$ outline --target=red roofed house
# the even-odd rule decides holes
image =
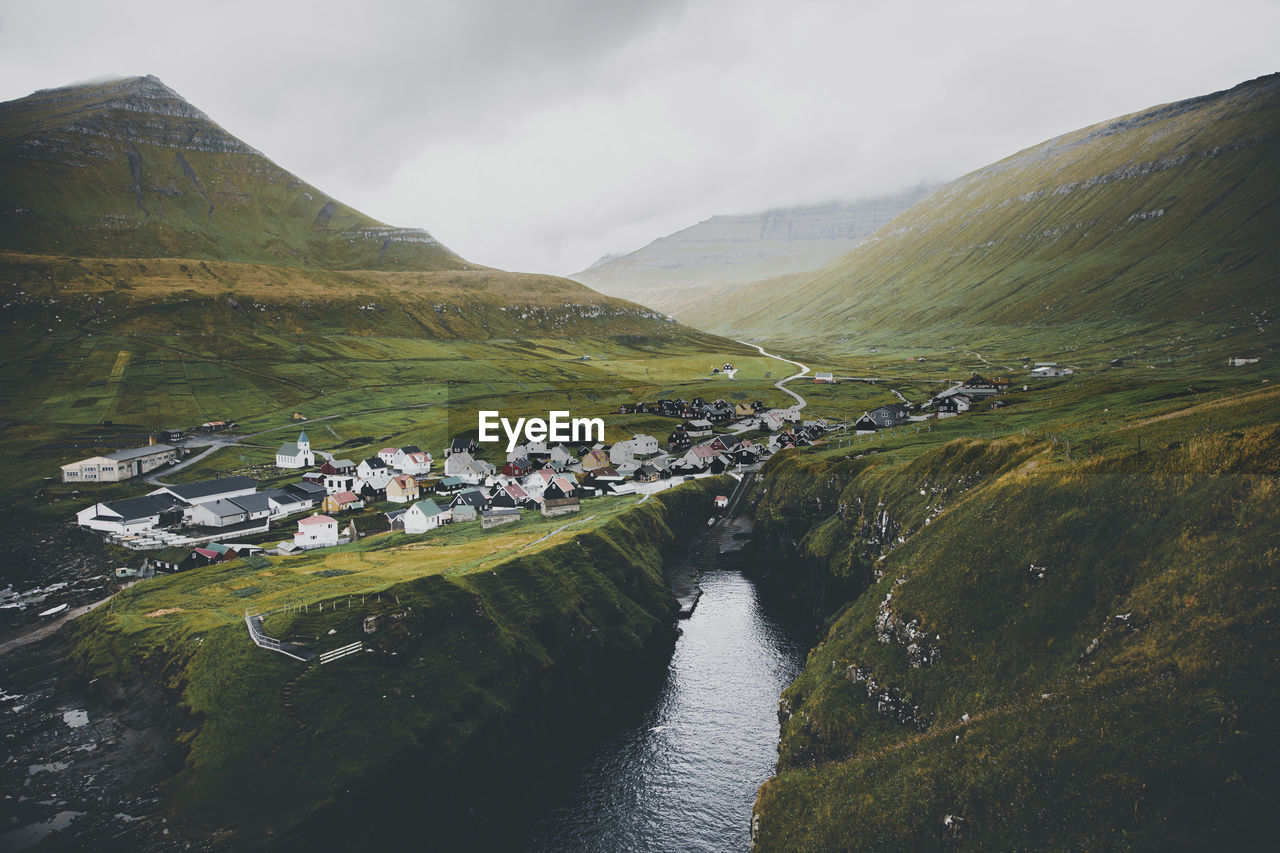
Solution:
[[[606,451],[600,450],[593,450],[581,458],[581,464],[584,471],[588,471],[608,467],[611,465],[609,455]]]
[[[311,549],[335,546],[339,544],[338,527],[338,522],[330,516],[316,514],[298,521],[298,531],[294,535],[294,546],[303,549]]]
[[[343,512],[358,509],[364,506],[363,500],[352,491],[344,491],[336,494],[326,496],[321,506],[322,512]]]
[[[419,487],[417,481],[414,477],[402,474],[394,477],[388,482],[386,490],[388,502],[405,503],[419,500]]]

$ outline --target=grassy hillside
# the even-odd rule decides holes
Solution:
[[[47,254],[102,257],[180,257],[329,268],[429,270],[472,268],[422,230],[390,227],[349,208],[275,165],[258,151],[233,136],[152,76],[46,90],[0,105],[0,249]]]
[[[455,797],[483,801],[484,793],[459,790],[469,762],[498,747],[510,768],[520,763],[508,733],[545,716],[571,721],[615,686],[610,671],[638,671],[671,640],[672,602],[662,579],[661,550],[679,530],[710,514],[710,496],[724,484],[706,480],[645,500],[588,501],[580,518],[530,519],[490,532],[473,525],[414,537],[387,534],[329,551],[293,558],[249,558],[138,584],[75,624],[77,663],[94,677],[119,681],[159,679],[190,718],[185,765],[166,787],[163,805],[174,832],[243,847],[279,837],[389,774],[412,767],[404,791],[386,793],[390,799],[420,799],[408,812],[445,832]],[[242,618],[246,609],[272,612],[263,621],[268,634],[324,651],[361,640],[368,651],[330,665],[307,664],[252,646]],[[385,805],[334,831],[377,836],[366,822],[391,815]],[[331,836],[312,840],[310,849],[345,846]],[[374,634],[362,630],[369,616],[382,620]],[[485,783],[494,797],[502,787],[490,775]],[[541,541],[568,521],[571,529]]]
[[[62,464],[95,449],[127,446],[159,428],[185,428],[210,420],[236,420],[257,430],[289,426],[294,413],[331,419],[316,437],[318,447],[355,454],[399,439],[436,449],[455,432],[473,426],[477,400],[491,408],[571,406],[577,415],[601,415],[622,402],[678,385],[685,396],[697,396],[711,364],[732,360],[745,367],[736,393],[764,396],[772,363],[735,343],[684,327],[645,307],[599,294],[566,279],[503,272],[465,263],[423,232],[389,228],[328,198],[225,131],[153,77],[43,91],[0,107],[0,354],[15,368],[0,379],[0,455],[13,473],[0,492],[4,505],[32,496]],[[273,434],[256,446],[219,454],[199,469],[205,476],[270,459]],[[55,484],[39,510],[67,512]],[[93,495],[115,497],[126,487],[98,487]]]
[[[737,289],[731,298],[709,298],[699,308],[686,307],[681,319],[718,332],[838,352],[862,352],[894,343],[1035,346],[1047,341],[1128,349],[1132,342],[1169,341],[1181,335],[1275,352],[1280,247],[1273,238],[1280,228],[1280,75],[1272,75],[1222,92],[1155,108],[1065,134],[965,176],[935,191],[843,258],[814,273]]]
[[[1008,396],[1005,407],[873,439],[865,438],[771,463],[757,511],[757,530],[778,584],[825,590],[837,613],[799,678],[783,695],[779,775],[761,788],[756,807],[758,849],[1264,848],[1278,829],[1273,811],[1280,746],[1265,713],[1280,699],[1275,674],[1280,593],[1275,583],[1280,532],[1276,498],[1280,391],[1254,374],[1227,381],[1191,371],[1165,381],[1115,370],[1046,384],[1038,391]]]

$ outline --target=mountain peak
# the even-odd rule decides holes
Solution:
[[[38,92],[0,105],[0,249],[39,254],[109,257],[182,257],[340,269],[454,270],[469,266],[423,230],[390,227],[339,203],[285,170],[223,128],[154,75],[88,81]]]
[[[11,102],[3,107],[33,107],[60,110],[120,110],[128,112],[156,114],[210,121],[209,117],[152,74],[121,78],[111,78],[78,83],[56,88],[40,90],[27,97]]]

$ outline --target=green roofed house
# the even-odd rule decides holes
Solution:
[[[454,476],[450,476],[442,479],[436,484],[435,489],[436,493],[447,494],[457,492],[462,490],[468,484],[460,477]]]
[[[404,533],[415,534],[424,533],[451,521],[451,510],[440,508],[433,500],[427,499],[415,503],[406,510],[403,516]]]

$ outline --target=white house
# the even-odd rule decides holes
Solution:
[[[471,454],[461,451],[456,451],[447,456],[444,463],[444,474],[448,477],[458,477],[470,484],[477,485],[494,474],[495,470],[491,464],[482,460],[475,459]]]
[[[77,512],[77,524],[83,527],[117,535],[124,535],[153,529],[160,525],[162,514],[176,520],[180,518],[185,504],[170,494],[154,494],[140,497],[95,504]]]
[[[483,460],[472,459],[463,465],[456,475],[468,483],[478,485],[483,483],[489,478],[495,475],[496,471],[493,465]]]
[[[327,495],[334,495],[342,492],[355,490],[357,477],[353,474],[347,474],[333,473],[335,474],[324,474],[323,485]]]
[[[405,466],[409,457],[414,454],[423,454],[421,448],[415,445],[407,445],[397,449],[391,460],[388,464],[393,468],[404,473],[412,473],[405,470]]]
[[[420,451],[403,454],[398,461],[398,470],[405,474],[412,475],[424,475],[429,474],[433,460],[430,454]]]
[[[461,476],[460,473],[467,464],[474,461],[470,453],[462,452],[455,452],[448,455],[444,462],[443,472],[445,477],[456,476]]]
[[[632,439],[615,443],[609,450],[609,460],[614,466],[634,459],[638,456],[646,456],[655,454],[659,452],[659,447],[656,437],[640,434],[634,434]]]
[[[433,500],[427,499],[413,504],[406,510],[403,516],[404,532],[412,534],[424,533],[449,522],[451,515],[451,510],[439,507]]]
[[[283,444],[276,452],[276,467],[290,469],[308,468],[315,466],[315,456],[312,450],[308,436],[302,431],[295,442]]]
[[[190,518],[193,524],[209,527],[225,527],[240,524],[248,519],[248,514],[245,509],[229,499],[221,499],[205,503],[197,504],[191,508]]]
[[[298,524],[298,530],[294,535],[293,546],[303,549],[311,549],[335,546],[339,544],[338,522],[330,516],[316,514],[300,520]]]
[[[400,453],[400,448],[394,447],[388,447],[380,450],[377,455],[387,466],[392,466],[397,453]]]
[[[522,482],[522,486],[528,495],[536,499],[541,497],[547,486],[555,475],[554,469],[547,467],[533,472],[524,478]]]
[[[384,490],[393,475],[391,467],[379,455],[362,460],[357,467],[357,477],[362,481],[379,490]]]

